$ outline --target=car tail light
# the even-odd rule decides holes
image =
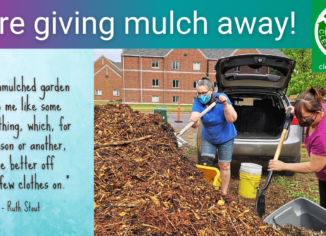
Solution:
[[[299,124],[298,120],[296,116],[294,116],[292,121],[291,125],[299,125]]]

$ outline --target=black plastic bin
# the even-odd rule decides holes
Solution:
[[[275,211],[271,214],[263,221],[272,226],[277,227],[276,223],[281,226],[289,224],[296,226],[304,227],[311,230],[318,231],[326,231],[326,209],[315,203],[305,198],[298,198],[286,204]]]

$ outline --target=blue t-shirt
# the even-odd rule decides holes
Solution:
[[[207,140],[212,143],[216,144],[220,144],[228,141],[237,136],[237,132],[233,123],[228,123],[225,118],[224,113],[224,106],[221,104],[216,104],[216,106],[206,113],[201,119],[202,125],[203,125],[202,129],[202,133]],[[192,108],[192,112],[197,112],[202,113],[207,107],[201,104],[198,99],[195,99]],[[228,104],[232,104],[226,94],[220,93],[215,93],[214,96],[221,95],[225,96],[227,98]]]

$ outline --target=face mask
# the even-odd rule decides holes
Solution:
[[[312,123],[316,120],[314,119],[310,118],[304,121],[300,120],[299,121],[299,125],[302,127],[308,127],[312,125]]]
[[[211,97],[209,94],[204,95],[198,96],[198,100],[204,105],[208,103],[210,101]]]

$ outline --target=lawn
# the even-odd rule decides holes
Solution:
[[[178,105],[172,105],[154,104],[129,104],[132,109],[136,111],[136,110],[142,112],[154,112],[154,109],[157,107],[167,108],[167,112],[178,112]],[[181,112],[187,112],[187,113],[191,112],[192,105],[181,105]],[[109,102],[97,101],[99,102],[94,102],[95,105],[105,105],[109,103],[110,104],[114,104],[114,102]]]

